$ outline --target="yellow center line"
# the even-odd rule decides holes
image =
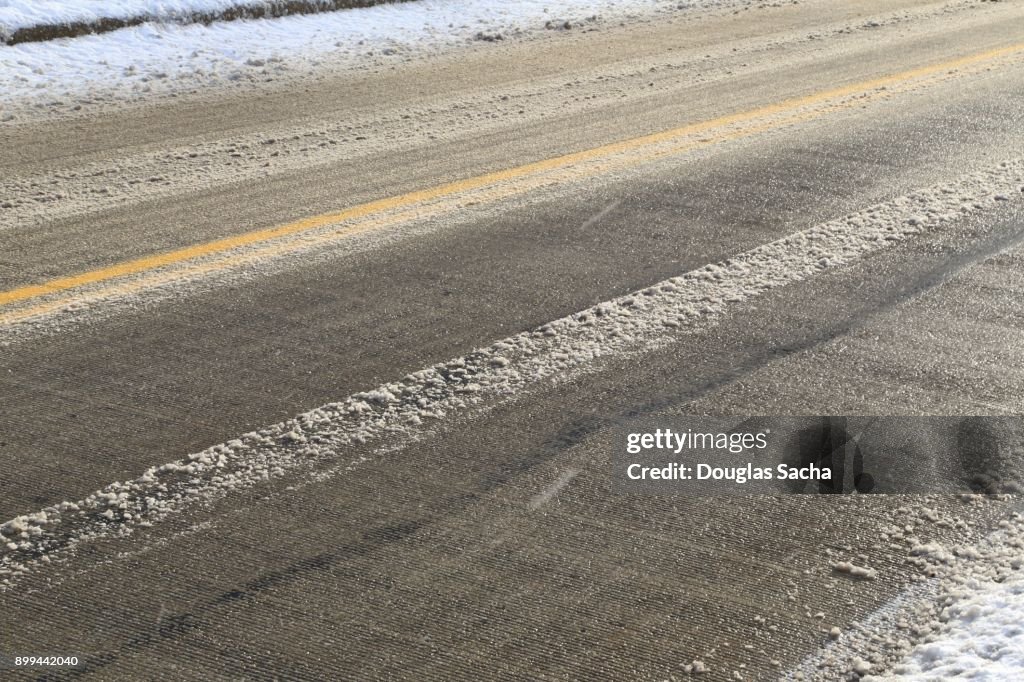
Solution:
[[[779,102],[757,108],[552,158],[361,204],[347,209],[306,218],[274,227],[258,230],[127,261],[87,272],[0,292],[0,306],[7,305],[117,278],[141,273],[199,258],[206,257],[347,221],[355,220],[517,179],[672,141],[716,128],[744,123],[762,117],[788,112],[834,99],[859,94],[1024,52],[1023,43],[979,53]]]

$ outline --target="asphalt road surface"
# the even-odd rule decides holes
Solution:
[[[701,680],[777,679],[823,648],[833,625],[845,630],[921,577],[884,529],[910,525],[919,541],[970,542],[1006,511],[1004,501],[870,496],[660,497],[612,494],[609,480],[617,426],[639,415],[655,420],[690,414],[1020,414],[1024,408],[1024,9],[1019,3],[867,0],[855,3],[813,2],[680,18],[502,44],[456,57],[434,56],[369,76],[252,93],[196,97],[0,129],[0,512],[6,546],[0,579],[0,654],[75,654],[85,661],[77,670],[25,675],[105,679],[684,679],[702,662]],[[839,560],[872,567],[871,581],[835,571]],[[715,277],[692,274],[728,260]]]

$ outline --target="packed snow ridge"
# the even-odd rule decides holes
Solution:
[[[273,478],[327,464],[344,463],[359,445],[395,448],[430,431],[432,423],[471,416],[473,407],[516,399],[542,381],[563,381],[595,368],[601,358],[634,356],[665,346],[691,330],[714,322],[736,304],[853,261],[968,214],[989,210],[1004,201],[1024,202],[1024,161],[1016,160],[974,174],[958,182],[926,189],[774,241],[736,256],[603,303],[391,382],[178,460],[151,468],[134,480],[113,483],[82,500],[57,504],[0,525],[0,589],[10,589],[17,577],[92,538],[129,534],[197,503],[214,501],[234,490],[250,487]]]

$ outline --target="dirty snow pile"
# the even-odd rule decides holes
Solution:
[[[7,38],[19,29],[50,25],[81,23],[91,24],[104,19],[128,19],[136,17],[152,17],[158,19],[174,19],[198,13],[215,14],[234,7],[244,7],[264,4],[264,0],[0,0],[0,38]]]
[[[282,18],[215,22],[209,25],[153,22],[96,35],[0,46],[0,119],[15,120],[14,111],[28,104],[39,110],[64,110],[109,101],[133,100],[158,94],[171,95],[216,86],[234,86],[320,75],[327,71],[388,67],[411,57],[442,52],[460,46],[490,44],[534,33],[589,30],[606,24],[688,11],[707,6],[741,4],[747,0],[537,0],[497,3],[490,0],[419,0],[412,2]],[[177,10],[215,8],[229,0],[121,0],[111,3],[88,0],[37,3],[32,0],[0,0],[0,22],[9,28],[25,21],[37,21],[47,14],[61,20],[103,8],[105,14],[158,6]]]

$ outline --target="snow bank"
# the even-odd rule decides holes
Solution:
[[[254,6],[264,4],[266,0],[0,0],[0,36],[12,34],[17,30],[44,25],[82,23],[96,23],[103,19],[127,19],[144,15],[156,19],[174,19],[196,13],[218,13],[232,7]]]
[[[173,94],[209,87],[279,80],[331,70],[386,65],[416,54],[431,54],[460,45],[502,40],[534,31],[563,30],[716,5],[736,4],[750,0],[698,0],[687,3],[668,0],[525,0],[501,4],[486,0],[421,0],[319,14],[201,24],[149,23],[98,35],[0,46],[0,118],[5,109],[9,121],[15,105],[29,103],[39,108],[70,104],[66,100],[88,103],[137,99],[158,93]],[[0,30],[43,19],[67,21],[77,17],[121,14],[142,9],[157,9],[167,17],[188,8],[212,9],[238,3],[233,0],[75,0],[71,2],[20,0],[0,0]]]
[[[122,1],[102,4],[89,0],[77,2],[48,2],[28,4],[21,2],[0,3],[0,43],[12,44],[21,42],[42,41],[106,32],[147,22],[208,23],[213,21],[260,18],[269,18],[334,11],[409,0],[170,0],[166,2],[154,2],[150,0]]]
[[[543,382],[561,382],[594,370],[603,359],[636,357],[668,345],[691,331],[713,323],[739,304],[852,262],[950,222],[963,203],[963,216],[997,205],[991,194],[1021,183],[1024,161],[1013,161],[940,187],[928,188],[794,234],[546,324],[388,383],[166,464],[149,468],[134,480],[115,482],[77,502],[65,502],[0,523],[0,592],[13,588],[19,577],[96,538],[127,535],[199,503],[212,502],[235,490],[250,488],[270,479],[334,464],[337,472],[351,469],[370,457],[356,448],[369,444],[377,453],[413,442],[442,422],[468,418],[488,405],[515,400]],[[546,504],[573,476],[568,471],[534,505]]]

